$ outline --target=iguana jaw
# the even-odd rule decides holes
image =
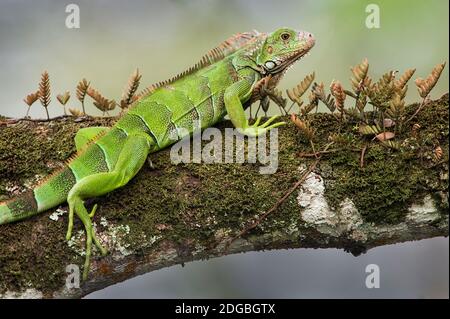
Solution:
[[[283,73],[297,61],[303,57],[308,54],[311,49],[315,44],[315,39],[313,35],[309,32],[300,31],[298,34],[299,46],[298,48],[286,53],[282,56],[277,57],[273,61],[276,65],[274,68],[270,69],[265,68],[266,73],[274,75],[274,74]]]

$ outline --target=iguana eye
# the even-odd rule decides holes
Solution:
[[[265,63],[265,67],[270,70],[274,68],[276,65],[273,61],[268,61]]]
[[[288,33],[283,33],[281,34],[281,38],[284,42],[285,41],[289,40],[290,36],[290,34]]]

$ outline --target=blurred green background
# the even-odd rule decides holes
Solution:
[[[62,110],[55,98],[58,93],[69,89],[74,97],[76,83],[84,76],[106,96],[118,100],[130,74],[138,67],[143,75],[142,87],[168,78],[192,65],[205,53],[232,34],[255,29],[259,31],[269,32],[281,26],[286,26],[309,31],[315,35],[317,42],[310,55],[295,65],[286,75],[280,86],[281,90],[293,86],[307,74],[316,70],[317,81],[323,81],[327,87],[334,78],[349,86],[350,67],[358,63],[365,57],[369,59],[371,76],[376,78],[388,70],[404,70],[411,67],[417,68],[415,76],[425,77],[436,63],[448,60],[448,0],[413,1],[409,0],[383,1],[344,0],[338,1],[323,0],[305,1],[145,1],[76,1],[80,9],[80,29],[66,29],[66,1],[36,1],[0,0],[0,44],[1,100],[0,115],[23,116],[27,110],[21,98],[36,89],[42,70],[49,70],[54,102],[49,109],[51,115],[62,114]],[[367,29],[365,22],[367,15],[366,6],[372,2],[380,6],[380,29]],[[432,96],[437,98],[448,89],[448,73],[447,67]],[[30,113],[34,117],[44,117],[44,110],[36,104]],[[409,101],[417,99],[418,95],[411,81]],[[88,108],[90,114],[101,114],[90,104]],[[73,107],[79,107],[75,98],[68,104]]]
[[[376,78],[388,70],[404,70],[411,67],[417,68],[415,76],[425,77],[437,63],[448,61],[449,31],[448,0],[390,0],[366,1],[362,0],[232,1],[120,1],[116,0],[74,1],[80,7],[81,29],[68,29],[65,25],[67,14],[64,9],[71,1],[48,1],[0,0],[0,114],[15,117],[25,116],[26,107],[22,100],[27,94],[36,91],[41,71],[48,70],[51,80],[53,100],[49,110],[51,116],[62,115],[63,109],[56,101],[56,94],[69,90],[73,94],[68,106],[80,108],[74,96],[76,83],[84,76],[106,96],[118,100],[130,74],[138,67],[143,75],[141,87],[166,79],[192,65],[207,51],[234,33],[253,30],[268,32],[282,26],[310,31],[316,36],[317,42],[310,55],[299,62],[287,73],[280,86],[283,91],[299,82],[306,74],[316,71],[316,81],[323,81],[327,87],[334,78],[340,80],[345,86],[349,86],[350,67],[358,63],[365,57],[369,59],[371,77]],[[331,250],[295,250],[230,256],[206,262],[189,264],[185,268],[175,267],[151,273],[96,293],[90,297],[262,297],[448,297],[448,239],[435,239],[427,241],[378,248],[361,257],[355,258],[341,251]],[[375,291],[364,287],[364,271],[366,263],[379,263],[384,277],[381,288]],[[365,24],[367,4],[376,3],[380,9],[381,24],[379,29],[368,29]],[[448,66],[431,95],[435,99],[448,91]],[[30,114],[35,118],[45,116],[44,110],[35,103]],[[415,101],[420,97],[411,81],[408,101]],[[89,102],[86,110],[91,114],[101,114]]]

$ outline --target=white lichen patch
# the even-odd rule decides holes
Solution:
[[[67,243],[70,248],[77,254],[81,256],[85,256],[85,232],[82,230],[80,230],[71,236],[70,240]]]
[[[412,223],[420,224],[433,222],[439,219],[440,216],[436,208],[433,200],[431,196],[427,195],[423,200],[423,203],[418,204],[414,204],[409,208],[409,212],[406,217],[407,222]]]
[[[409,212],[406,217],[405,222],[391,225],[377,225],[368,222],[364,222],[360,213],[351,199],[347,198],[339,204],[337,209],[331,209],[326,200],[324,182],[321,176],[315,173],[310,173],[300,189],[297,198],[298,205],[301,207],[301,216],[306,225],[313,228],[326,235],[337,237],[342,235],[346,236],[350,239],[360,242],[365,242],[382,237],[388,240],[390,238],[396,238],[401,234],[405,234],[404,240],[408,240],[411,234],[417,234],[417,226],[423,227],[437,221],[441,220],[441,218],[434,201],[430,195],[426,196],[421,203],[416,203],[409,207]]]
[[[338,223],[338,216],[330,208],[324,196],[325,188],[323,180],[321,176],[315,173],[310,173],[302,185],[298,194],[297,199],[299,206],[303,208],[301,214],[303,221],[312,226],[322,233],[334,236],[338,236],[339,234],[336,228],[336,224]]]
[[[100,229],[94,221],[93,226],[96,235],[100,242],[109,252],[113,253],[113,257],[118,258],[128,255],[132,253],[129,249],[130,244],[126,243],[126,236],[130,233],[130,229],[128,225],[115,225],[109,222],[102,216],[100,223],[102,229]],[[78,255],[85,256],[85,234],[84,230],[78,230],[68,242],[68,246]],[[93,253],[100,253],[97,248],[93,243],[92,247]]]
[[[315,173],[310,173],[301,187],[297,197],[297,202],[302,209],[301,214],[303,221],[320,232],[328,235],[337,237],[344,233],[348,233],[351,238],[360,241],[366,240],[364,233],[359,229],[363,222],[362,218],[352,200],[347,198],[339,205],[339,209],[335,210],[331,209],[326,200],[325,195],[325,185],[322,177]]]
[[[155,236],[151,236],[147,241],[146,239],[146,246],[151,246],[160,239],[163,237],[160,235],[153,235]]]
[[[65,214],[67,211],[61,208],[59,208],[49,216],[50,219],[54,221],[58,221],[59,217]]]
[[[33,288],[29,288],[22,292],[15,292],[7,291],[4,295],[0,294],[0,299],[42,299],[43,297],[43,293]]]
[[[115,225],[107,221],[106,218],[102,217],[100,223],[104,231],[99,231],[99,226],[98,228],[95,222],[93,225],[98,238],[101,243],[108,251],[113,253],[113,256],[116,260],[129,255],[133,252],[129,249],[130,245],[125,239],[130,232],[130,227],[127,225]]]
[[[94,221],[93,225],[94,231],[102,246],[107,249],[115,260],[119,260],[126,256],[131,255],[136,247],[131,248],[131,242],[127,239],[131,231],[129,225],[114,224],[108,221],[105,217],[101,217],[99,224],[98,226]],[[85,234],[84,230],[77,231],[68,242],[69,247],[78,255],[85,256]],[[142,247],[147,247],[152,245],[162,237],[161,235],[155,236],[148,238],[142,233],[140,242],[142,243]],[[93,253],[98,255],[101,253],[94,243],[92,249]]]
[[[363,219],[355,205],[351,199],[345,198],[343,202],[340,203],[339,208],[339,224],[340,232],[350,232],[355,230],[360,227],[363,223]]]
[[[101,217],[100,224],[101,226],[106,227],[108,226],[108,223],[105,217]]]

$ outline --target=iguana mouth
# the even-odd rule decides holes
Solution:
[[[308,55],[310,50],[315,44],[315,40],[312,34],[307,32],[302,32],[298,32],[298,37],[303,43],[302,47],[298,49],[286,54],[283,56],[278,58],[273,61],[276,65],[273,69],[267,70],[269,74],[274,74],[286,71],[289,68],[297,61],[304,57]]]

